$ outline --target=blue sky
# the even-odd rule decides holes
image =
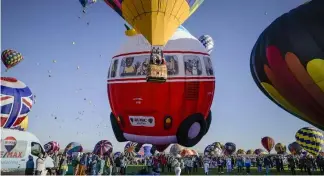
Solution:
[[[27,84],[36,96],[37,101],[29,115],[29,131],[37,135],[43,143],[53,140],[58,141],[62,148],[72,141],[81,143],[87,149],[92,149],[97,141],[104,139],[110,140],[115,147],[115,151],[121,151],[126,143],[118,143],[113,134],[109,119],[110,109],[108,101],[106,86],[107,71],[111,58],[126,39],[124,35],[124,21],[111,9],[103,2],[98,2],[89,8],[86,15],[82,14],[82,9],[78,0],[2,0],[1,9],[2,13],[1,26],[1,50],[11,48],[21,52],[24,56],[25,60],[9,71],[4,73],[4,65],[1,66],[1,75],[15,77]],[[251,50],[258,36],[275,18],[305,2],[305,0],[213,0],[205,0],[198,10],[183,24],[194,36],[198,37],[203,34],[209,34],[214,38],[215,46],[212,56],[216,78],[216,91],[212,107],[213,119],[209,133],[194,147],[200,151],[207,145],[215,141],[226,142],[234,142],[238,148],[249,149],[262,147],[260,143],[261,137],[270,136],[277,142],[289,143],[294,141],[295,132],[302,127],[310,125],[289,114],[275,105],[262,94],[253,81],[249,68],[249,62]]]

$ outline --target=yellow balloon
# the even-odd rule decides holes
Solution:
[[[28,127],[28,116],[26,116],[24,120],[20,123],[20,128],[24,130],[22,131],[26,131]]]

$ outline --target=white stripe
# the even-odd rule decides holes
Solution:
[[[215,79],[180,79],[176,80],[166,80],[166,82],[208,82],[215,81]],[[120,81],[108,82],[106,83],[109,84],[117,84],[132,83],[143,83],[148,81],[144,80],[124,80],[126,81],[121,80]]]

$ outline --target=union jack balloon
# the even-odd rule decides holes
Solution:
[[[24,83],[20,81],[15,78],[9,77],[1,77],[1,127],[4,128],[10,128],[17,129],[21,128],[20,125],[24,120],[31,109],[33,104],[33,96],[31,90]]]

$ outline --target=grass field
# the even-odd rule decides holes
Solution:
[[[226,169],[225,169],[223,174],[218,173],[218,172],[217,168],[213,168],[209,170],[209,175],[246,175],[246,171],[244,170],[243,169],[242,173],[238,173],[237,170],[235,170],[230,173],[226,173]],[[132,175],[136,174],[144,167],[142,166],[128,166],[127,169],[127,174]],[[275,168],[272,168],[270,171],[269,175],[291,175],[290,169],[289,171],[287,167],[283,172],[278,173]],[[257,172],[257,168],[252,166],[250,175],[265,175],[265,169],[260,173]],[[194,172],[190,175],[204,175],[204,171],[202,168],[198,168],[198,172],[194,173]],[[167,168],[165,168],[165,172],[164,172],[159,175],[175,175],[174,171],[170,172],[167,172]],[[305,172],[301,172],[300,170],[296,170],[296,175],[307,175],[307,173]],[[311,173],[314,175],[324,175],[319,172],[320,171],[316,171]],[[69,170],[68,175],[72,175],[72,167],[69,167]],[[186,172],[185,174],[183,169],[181,175],[188,175]]]

